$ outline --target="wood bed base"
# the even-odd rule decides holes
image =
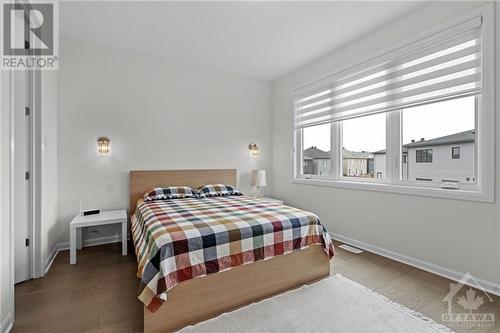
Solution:
[[[172,332],[182,328],[208,319],[237,308],[327,277],[330,273],[330,263],[328,257],[321,246],[312,246],[306,249],[289,254],[241,266],[222,272],[183,282],[171,289],[168,293],[168,299],[156,312],[152,313],[144,307],[144,332]]]
[[[226,271],[183,282],[168,291],[168,299],[156,312],[152,313],[144,306],[144,332],[171,332],[208,319],[237,308],[327,277],[330,273],[330,261],[322,246],[312,246],[303,250],[261,261],[236,267]],[[222,183],[236,186],[236,169],[220,169],[218,170],[188,170],[130,171],[130,214],[134,213],[137,201],[147,191],[155,187],[168,186],[189,186],[193,188],[210,183]]]

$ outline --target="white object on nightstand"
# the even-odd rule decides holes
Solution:
[[[262,197],[261,188],[267,186],[266,175],[266,171],[264,170],[252,170],[251,177],[251,186],[253,186],[256,188],[254,193],[253,196],[258,197]]]
[[[121,229],[122,233],[122,255],[127,255],[127,217],[126,210],[114,210],[110,211],[103,211],[99,214],[83,216],[79,215],[76,215],[70,224],[70,264],[76,264],[76,249],[82,249],[82,228],[85,227],[121,223],[122,227]]]
[[[257,200],[259,200],[268,202],[277,203],[282,205],[284,204],[283,200],[276,199],[267,197],[253,197]]]

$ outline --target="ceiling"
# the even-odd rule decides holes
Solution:
[[[366,2],[170,2],[138,2],[125,1],[97,2],[69,1],[60,3],[60,36],[99,44],[122,50],[163,57],[189,64],[193,64],[266,81],[273,81],[297,69],[377,27],[416,7],[418,2],[395,1],[391,2],[370,1]]]

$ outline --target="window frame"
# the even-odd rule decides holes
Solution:
[[[454,146],[456,147],[451,147],[451,159],[460,159],[461,157],[461,147]],[[458,150],[458,154],[455,154],[455,150],[457,149]]]
[[[415,163],[433,163],[433,148],[426,148],[424,149],[416,149],[415,151],[416,155],[415,156],[416,158]],[[419,158],[419,151],[420,153],[420,161]]]
[[[331,168],[332,176],[302,175],[301,171],[302,151],[302,129],[296,130],[293,126],[293,154],[292,183],[302,184],[405,194],[464,200],[494,202],[494,173],[495,167],[494,132],[494,94],[495,90],[494,81],[494,22],[493,17],[494,7],[493,3],[488,3],[434,28],[403,41],[390,48],[379,51],[361,61],[355,62],[336,71],[328,73],[318,79],[310,81],[293,88],[291,93],[294,112],[297,99],[294,92],[299,89],[319,83],[328,77],[338,74],[416,41],[427,37],[472,18],[481,15],[482,19],[482,94],[476,97],[476,113],[475,168],[474,177],[476,181],[472,184],[460,183],[460,189],[441,188],[442,182],[438,181],[427,182],[402,180],[402,133],[401,114],[402,110],[390,111],[386,113],[386,174],[384,179],[353,177],[342,177],[342,121],[333,122],[331,126],[331,153],[332,159]]]

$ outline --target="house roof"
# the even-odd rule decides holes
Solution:
[[[358,152],[348,150],[344,148],[343,149],[342,153],[344,160],[345,158],[356,159],[371,159],[373,158],[373,154],[369,152],[364,151]]]
[[[326,152],[313,146],[305,150],[303,155],[304,157],[304,159],[310,158],[311,159],[331,159],[330,152]]]
[[[428,146],[435,146],[453,144],[460,143],[475,142],[475,130],[469,130],[462,132],[453,134],[428,140],[423,140],[417,141],[404,145],[404,147],[408,148]]]
[[[381,150],[373,152],[374,155],[379,154],[386,154],[386,150],[384,149],[385,150]],[[404,147],[403,148],[403,153],[407,153],[408,151],[408,149]]]

